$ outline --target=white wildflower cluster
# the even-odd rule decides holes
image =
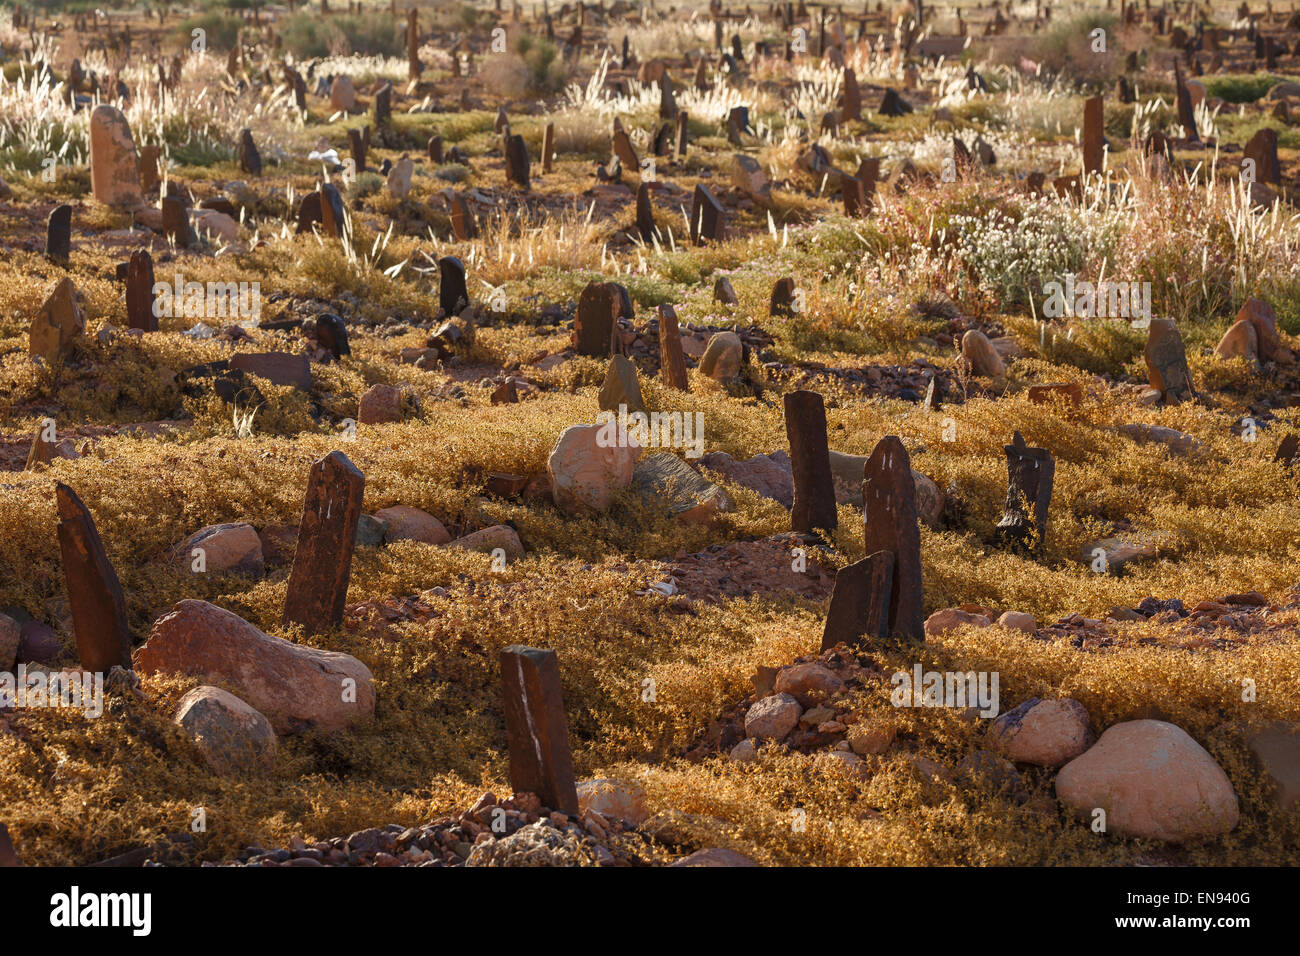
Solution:
[[[949,228],[955,235],[955,256],[960,263],[971,269],[982,287],[996,296],[1003,307],[1024,303],[1038,295],[1044,282],[1058,280],[1062,275],[1083,273],[1089,264],[1112,258],[1127,218],[1116,208],[1095,209],[1072,207],[1044,197],[1025,204],[1018,219],[998,210],[983,216],[958,215],[951,218]]]

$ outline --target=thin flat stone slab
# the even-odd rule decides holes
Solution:
[[[1281,185],[1280,165],[1278,155],[1278,132],[1270,128],[1262,128],[1256,132],[1246,144],[1243,158],[1254,160],[1254,182]]]
[[[337,238],[342,235],[345,223],[345,215],[343,199],[337,188],[333,184],[323,183],[319,189],[321,205],[321,217],[322,229],[327,236]]]
[[[117,576],[106,554],[102,541],[90,512],[72,489],[59,482],[56,486],[56,498],[59,517],[58,536],[68,596],[71,607],[79,660],[83,669],[106,674],[115,666],[131,669],[131,639],[127,628],[124,596]]]
[[[888,435],[877,443],[864,468],[863,491],[865,551],[869,555],[885,549],[894,555],[894,567],[890,587],[888,634],[919,642],[924,640],[923,587],[920,551],[920,536],[915,487],[908,453],[898,436]]]
[[[621,306],[620,297],[611,283],[588,283],[581,293],[574,322],[575,344],[578,354],[596,357],[608,357],[612,351],[613,331]]]
[[[646,411],[646,406],[640,387],[636,367],[630,359],[623,355],[613,355],[607,374],[598,394],[598,402],[601,410],[619,412],[621,408],[629,413]]]
[[[995,536],[999,544],[1023,548],[1034,555],[1041,552],[1045,538],[1047,521],[1054,479],[1055,463],[1046,449],[1028,446],[1020,432],[1015,431],[1011,445],[1004,446],[1008,467],[1008,489],[1004,513],[995,530]]]
[[[672,452],[658,452],[641,459],[635,466],[630,487],[633,493],[648,507],[664,511],[673,518],[688,524],[706,524],[720,513],[731,511],[733,504],[725,491],[702,476]]]
[[[311,468],[282,620],[285,625],[299,624],[311,635],[339,624],[342,620],[364,490],[364,476],[342,452],[335,451],[316,461]]]
[[[232,356],[229,362],[230,368],[265,378],[275,385],[286,385],[305,390],[310,390],[311,382],[310,361],[306,355],[283,352],[269,352],[265,353],[242,353]]]
[[[784,415],[793,473],[794,491],[791,525],[792,531],[804,533],[819,529],[833,531],[838,525],[834,484],[830,462],[824,401],[819,393],[809,390],[797,390],[784,395]]]
[[[516,793],[535,793],[546,808],[577,816],[579,810],[558,661],[555,651],[512,645],[502,649],[499,658],[501,669],[505,719],[508,740],[510,784]]]
[[[141,249],[132,253],[127,267],[126,288],[126,301],[129,328],[150,332],[158,330],[158,320],[154,310],[155,297],[154,292],[155,278],[152,258],[148,251]]]
[[[821,650],[825,651],[841,643],[851,647],[861,643],[863,638],[883,639],[888,636],[890,594],[893,574],[894,554],[888,551],[879,551],[838,571],[824,627]]]

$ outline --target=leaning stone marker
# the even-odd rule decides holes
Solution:
[[[1269,184],[1280,185],[1281,181],[1278,153],[1278,132],[1270,128],[1262,128],[1255,133],[1246,144],[1243,159],[1254,160],[1254,181]]]
[[[1012,444],[1004,446],[1008,465],[1008,488],[1004,516],[998,524],[995,533],[998,542],[1022,548],[1034,554],[1041,553],[1045,538],[1048,513],[1054,480],[1054,461],[1046,449],[1028,446],[1020,432],[1015,431]]]
[[[824,403],[821,394],[810,390],[797,390],[784,395],[784,414],[793,473],[794,493],[791,526],[794,532],[810,532],[814,529],[834,530],[838,524],[833,480],[830,464]]]
[[[882,550],[892,552],[894,559],[888,610],[888,633],[917,641],[924,641],[923,589],[920,550],[920,538],[914,483],[908,454],[899,437],[890,435],[880,439],[867,461],[864,471],[863,494],[866,553],[870,555]]]
[[[22,865],[13,844],[6,826],[0,822],[0,868],[16,868]]]
[[[545,807],[576,816],[579,812],[557,656],[554,651],[512,645],[501,649],[500,656],[505,717],[508,738],[510,783],[516,793],[533,792]]]
[[[154,310],[155,297],[154,292],[155,279],[152,258],[148,251],[141,249],[132,254],[128,264],[126,286],[126,298],[128,321],[128,327],[150,332],[158,330],[158,320]]]
[[[131,669],[131,639],[127,628],[124,596],[117,576],[109,560],[90,512],[70,487],[59,482],[55,487],[59,518],[58,535],[68,596],[71,607],[79,660],[83,669],[106,674],[115,666]]]
[[[588,283],[581,293],[574,323],[577,354],[605,358],[612,353],[613,332],[620,307],[619,296],[610,283]]]
[[[840,643],[853,647],[863,638],[884,638],[888,634],[890,594],[894,561],[894,555],[888,551],[879,551],[841,569],[837,573],[824,628],[821,650],[825,651]]]
[[[283,624],[301,624],[309,635],[339,624],[342,620],[364,490],[364,476],[342,452],[335,451],[316,461],[311,468],[283,616]]]

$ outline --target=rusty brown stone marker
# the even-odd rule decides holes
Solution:
[[[822,396],[815,391],[800,389],[784,395],[784,414],[793,475],[794,499],[791,520],[792,531],[809,533],[815,529],[833,530],[838,526],[833,478],[830,465],[825,410]]]
[[[1094,96],[1085,100],[1083,130],[1083,170],[1085,174],[1101,174],[1103,169],[1105,146],[1104,121],[1104,100],[1102,96]]]
[[[917,641],[924,641],[923,589],[920,550],[920,536],[915,497],[915,487],[907,451],[898,436],[888,435],[878,442],[865,465],[863,486],[865,549],[868,556],[883,550],[892,552],[894,560],[889,592],[887,633]]]
[[[115,665],[131,669],[131,639],[127,628],[124,596],[117,576],[109,560],[90,512],[71,488],[59,482],[56,486],[56,498],[59,517],[58,536],[67,591],[73,619],[79,662],[85,670],[106,673]]]
[[[620,307],[619,297],[610,283],[588,283],[581,293],[574,322],[575,346],[578,354],[606,358],[611,354],[613,333]]]
[[[505,716],[508,739],[510,782],[514,792],[534,792],[545,807],[574,815],[579,812],[557,654],[553,651],[511,644],[500,651],[500,659]]]
[[[5,824],[0,823],[0,868],[14,868],[22,866]]]
[[[554,123],[548,123],[544,130],[541,151],[541,160],[543,173],[551,173],[553,166],[554,144],[555,131],[554,130]]]
[[[1290,469],[1300,449],[1300,438],[1294,433],[1289,433],[1281,441],[1273,459],[1274,462],[1283,464],[1284,468]]]
[[[1144,356],[1150,387],[1160,392],[1160,401],[1166,404],[1177,404],[1195,397],[1196,393],[1186,358],[1184,343],[1173,319],[1163,318],[1153,318],[1150,322]]]
[[[707,241],[724,241],[726,237],[726,216],[725,211],[708,187],[698,183],[694,191],[690,222],[690,232],[692,241],[701,245]]]
[[[649,183],[643,181],[638,186],[636,194],[635,208],[636,212],[635,219],[638,232],[643,242],[649,243],[653,241],[656,231],[656,225],[654,220],[652,203],[649,188]]]
[[[824,628],[821,650],[825,651],[840,643],[852,646],[861,642],[863,638],[884,638],[888,636],[890,593],[893,575],[894,555],[888,551],[879,551],[841,569],[837,573]]]
[[[1027,446],[1023,436],[1016,430],[1011,445],[1004,446],[1008,467],[1008,489],[1004,513],[994,532],[998,542],[1025,549],[1032,554],[1040,553],[1045,539],[1047,520],[1054,480],[1055,463],[1046,449]]]
[[[672,305],[662,305],[658,307],[661,375],[663,382],[670,387],[683,391],[689,391],[689,387],[677,316]]]
[[[126,301],[129,327],[146,331],[158,331],[158,321],[154,311],[155,296],[154,292],[155,278],[152,258],[147,250],[141,249],[132,254],[128,264],[126,286]]]
[[[300,624],[309,635],[339,624],[342,620],[364,490],[364,476],[342,452],[335,451],[312,463],[282,620],[284,624]]]

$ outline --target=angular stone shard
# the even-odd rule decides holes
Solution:
[[[84,335],[85,319],[78,302],[75,286],[70,278],[64,277],[57,284],[45,301],[29,328],[29,354],[39,357],[52,364],[69,355],[77,341]]]
[[[262,159],[256,146],[250,129],[244,128],[241,132],[240,136],[239,157],[241,170],[255,176],[262,173]]]
[[[898,437],[890,435],[880,439],[869,457],[864,470],[863,494],[866,553],[870,555],[882,550],[890,551],[894,557],[894,567],[890,587],[888,634],[920,642],[924,640],[923,590],[919,527],[915,487],[908,453]]]
[[[797,390],[784,395],[784,412],[794,483],[794,502],[791,518],[792,531],[805,533],[818,529],[833,531],[838,523],[833,479],[830,464],[824,403],[821,394],[810,390]]]
[[[309,635],[338,625],[342,620],[364,490],[364,476],[342,452],[335,451],[316,461],[311,468],[282,620],[284,624],[301,624]]]
[[[308,391],[311,386],[310,361],[306,355],[286,352],[269,352],[265,353],[238,353],[229,360],[229,368],[268,379],[273,385],[286,385]]]
[[[653,215],[653,209],[650,196],[649,183],[641,182],[638,186],[635,205],[636,211],[636,224],[638,232],[643,242],[650,243],[654,240],[657,231]]]
[[[1032,554],[1038,554],[1042,552],[1054,479],[1055,463],[1046,449],[1027,446],[1021,434],[1016,430],[1011,444],[1004,447],[1008,464],[1008,489],[1004,513],[995,530],[995,536],[999,544],[1022,548]]]
[[[625,355],[613,355],[608,372],[598,394],[599,407],[603,410],[617,412],[624,406],[627,413],[647,411],[639,384],[636,367]]]
[[[508,739],[510,784],[516,793],[531,792],[537,795],[544,807],[576,816],[579,812],[558,661],[555,651],[512,645],[501,649],[500,658],[505,718]]]
[[[0,868],[16,868],[22,866],[9,834],[7,827],[0,822]]]
[[[821,650],[825,651],[840,643],[853,646],[861,642],[863,638],[878,639],[888,637],[889,606],[894,560],[893,552],[879,551],[841,569],[837,573],[824,628]]]
[[[117,576],[109,560],[90,512],[70,487],[59,482],[56,486],[56,498],[59,517],[58,536],[68,596],[71,607],[79,660],[83,669],[106,674],[115,666],[131,669],[131,639],[127,628],[124,596]]]

